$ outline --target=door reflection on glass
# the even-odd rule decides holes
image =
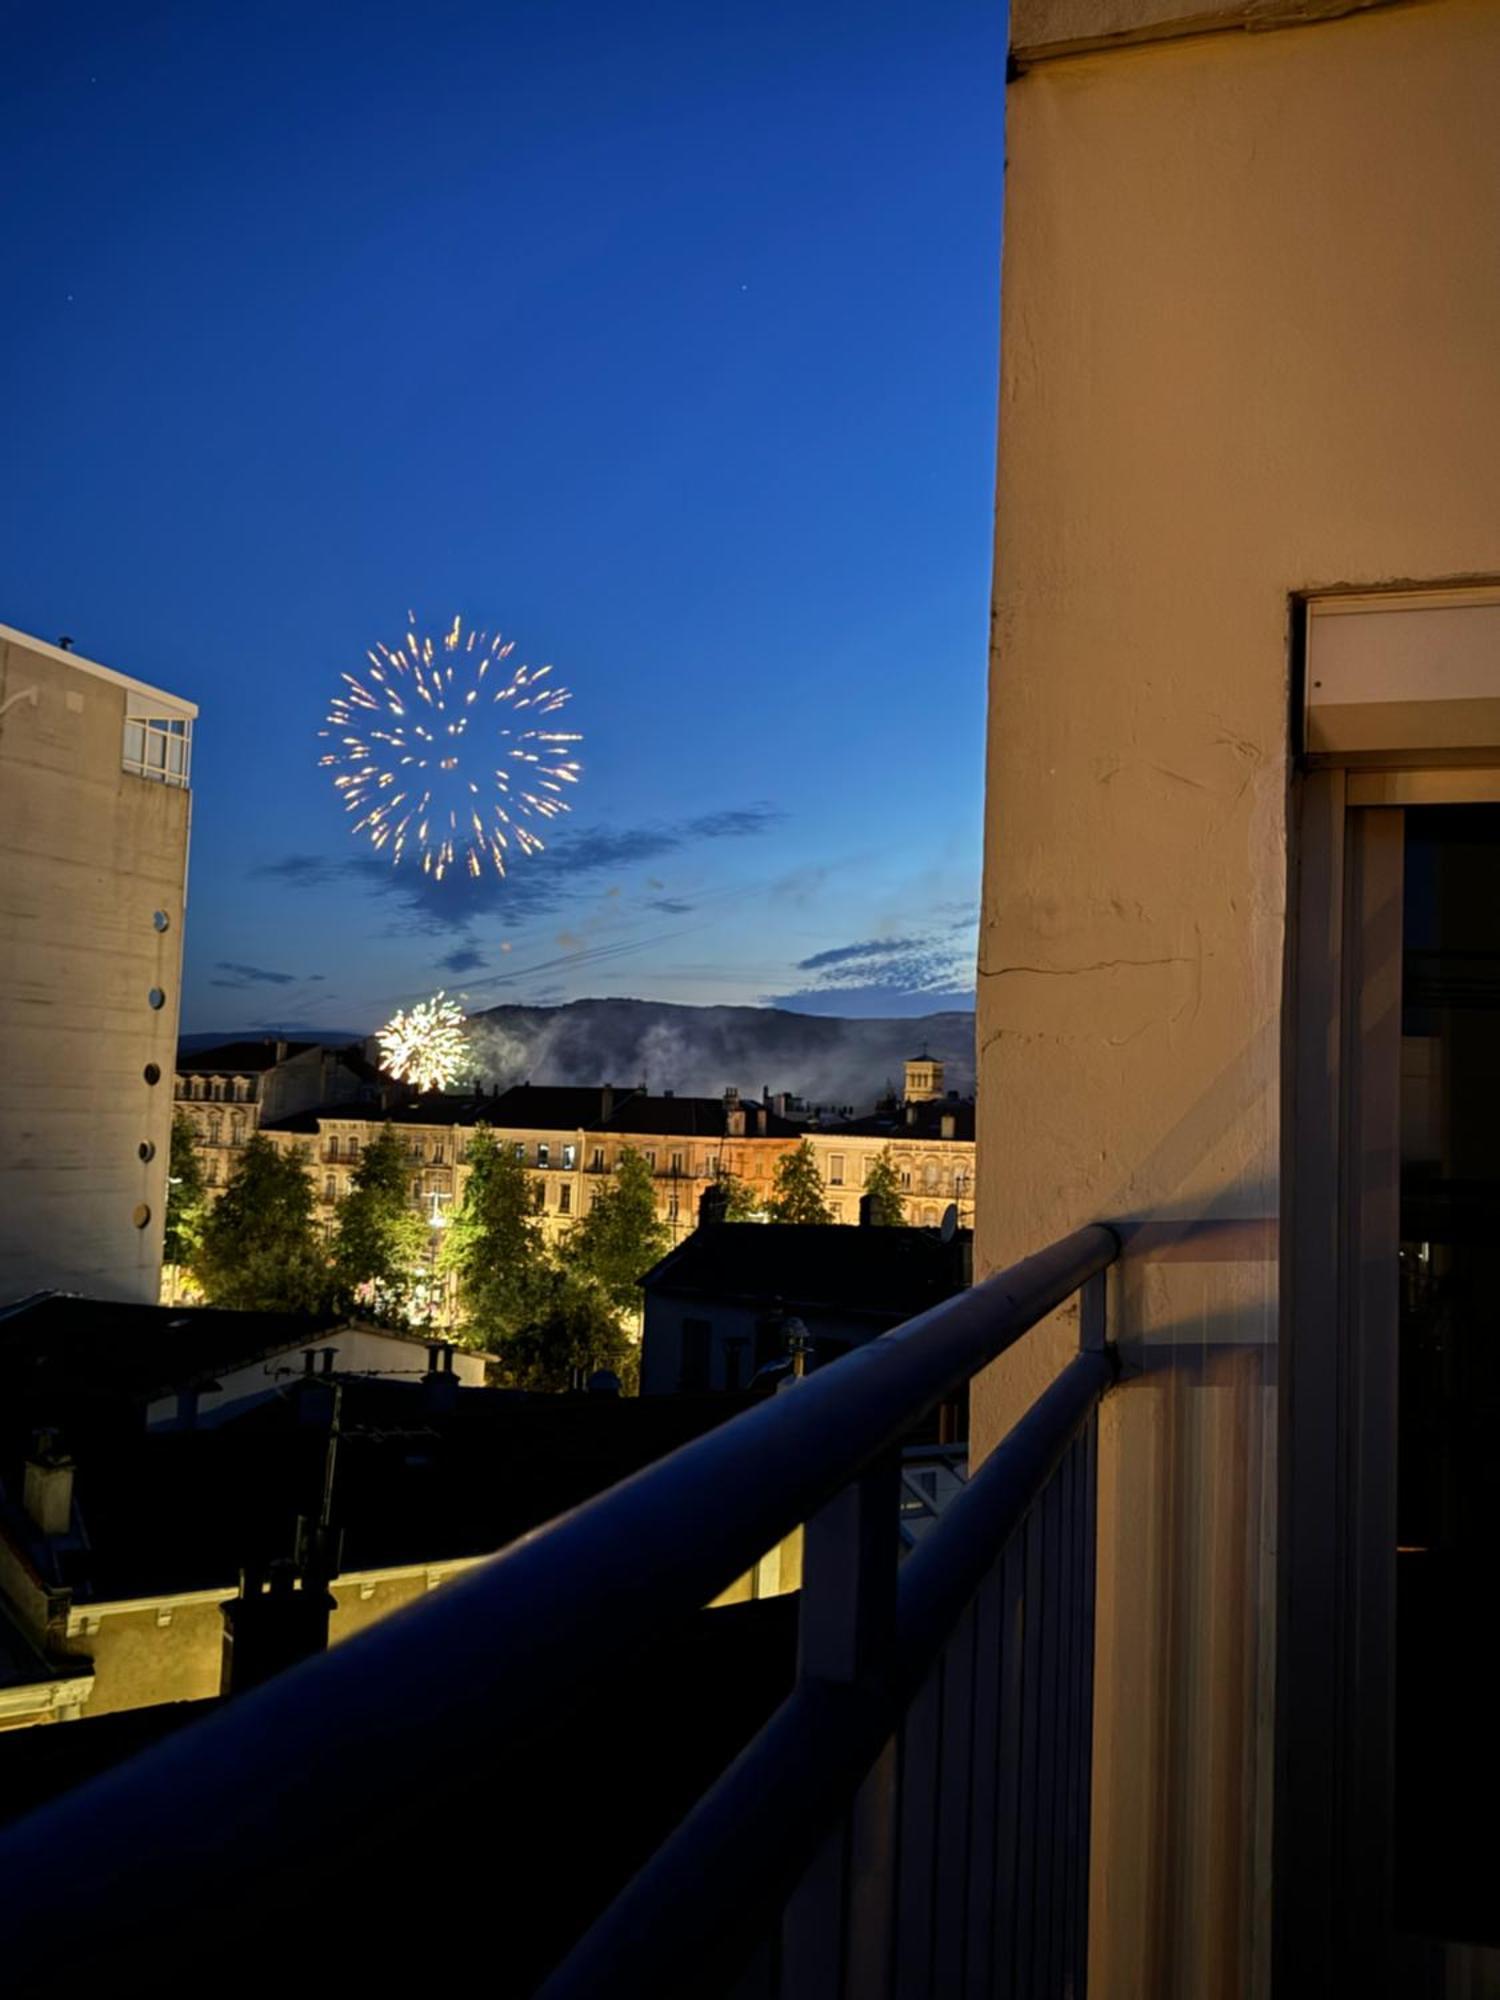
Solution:
[[[1400,1928],[1450,1940],[1500,1943],[1500,1672],[1492,1637],[1500,1512],[1500,1354],[1496,1278],[1500,1265],[1500,806],[1428,808],[1406,813],[1402,1039],[1396,1730],[1396,1916]]]

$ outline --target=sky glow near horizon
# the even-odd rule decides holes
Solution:
[[[999,5],[571,5],[265,5],[247,16],[212,7],[81,2],[12,21],[0,93],[1,247],[17,300],[0,331],[0,445],[18,475],[0,485],[0,619],[198,701],[183,1029],[366,1028],[443,987],[467,1008],[608,994],[867,1014],[932,1012],[971,995],[978,881],[993,474],[1005,18]],[[485,627],[571,687],[587,736],[575,809],[507,877],[395,867],[355,837],[318,760],[329,694],[413,608],[425,629]]]

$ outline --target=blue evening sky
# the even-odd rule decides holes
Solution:
[[[0,80],[0,461],[0,619],[198,701],[184,1029],[317,1024],[362,1030],[440,985],[476,1006],[610,994],[867,1013],[922,1012],[972,992],[992,509],[1004,36],[1002,0],[360,1],[57,1],[7,12]],[[325,704],[375,640],[399,643],[409,607],[435,632],[455,616],[502,632],[573,687],[585,778],[545,852],[478,886],[372,863],[317,764]]]

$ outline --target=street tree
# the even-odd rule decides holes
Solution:
[[[181,1109],[174,1111],[171,1131],[163,1254],[166,1263],[183,1268],[191,1265],[202,1230],[206,1201],[204,1177],[195,1144],[193,1123]]]
[[[725,1204],[723,1220],[733,1222],[753,1220],[760,1212],[758,1200],[749,1183],[721,1166],[714,1176],[714,1187],[723,1196]]]
[[[535,1195],[524,1168],[509,1146],[499,1143],[486,1127],[477,1128],[467,1156],[468,1175],[462,1199],[445,1232],[440,1265],[455,1281],[460,1311],[476,1344],[495,1349],[534,1316],[538,1294],[548,1266],[537,1213]]]
[[[864,1197],[868,1204],[868,1217],[872,1226],[901,1227],[905,1220],[905,1208],[898,1173],[888,1146],[872,1161],[865,1179]]]
[[[622,1327],[619,1313],[597,1283],[573,1266],[554,1265],[546,1271],[536,1291],[532,1313],[521,1327],[500,1341],[497,1351],[504,1376],[509,1386],[536,1391],[563,1392],[599,1370],[612,1370],[627,1388],[634,1388],[638,1374],[638,1350]]]
[[[339,1207],[333,1257],[335,1281],[341,1305],[357,1306],[376,1322],[400,1327],[410,1323],[414,1293],[421,1278],[431,1234],[427,1221],[412,1205],[409,1190],[411,1169],[405,1146],[388,1123],[365,1149],[348,1194]]]
[[[767,1210],[773,1222],[800,1224],[832,1224],[834,1217],[825,1197],[824,1186],[810,1142],[806,1138],[778,1161],[771,1198],[767,1204]]]
[[[636,1315],[641,1311],[640,1279],[670,1248],[670,1232],[657,1216],[655,1187],[650,1168],[638,1152],[627,1148],[622,1154],[609,1184],[596,1193],[591,1207],[566,1240],[565,1255],[569,1267],[595,1283],[618,1312]]]
[[[300,1161],[279,1151],[264,1135],[255,1134],[243,1148],[228,1185],[205,1216],[191,1269],[210,1304],[234,1309],[287,1312],[318,1312],[330,1302],[332,1275],[315,1227],[313,1187]]]

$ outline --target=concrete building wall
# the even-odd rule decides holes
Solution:
[[[121,768],[127,712],[191,720],[193,706],[0,626],[0,1014],[6,1081],[0,1096],[0,1301],[52,1286],[111,1298],[155,1300],[159,1282],[179,998],[189,819],[189,792]]]
[[[1217,33],[1039,61],[1008,89],[997,580],[981,962],[978,1262],[989,1271],[1095,1217],[1128,1224],[1132,1243],[1117,1285],[1117,1324],[1132,1374],[1102,1416],[1091,1988],[1120,1996],[1263,1995],[1269,1980],[1282,973],[1289,882],[1289,598],[1299,590],[1500,573],[1500,117],[1500,9],[1482,0],[1432,0],[1265,34]],[[1058,1363],[1074,1333],[1066,1324],[1021,1345],[975,1390],[976,1441],[987,1448]],[[1017,13],[1036,48],[1064,44],[1077,8],[1038,1]]]

